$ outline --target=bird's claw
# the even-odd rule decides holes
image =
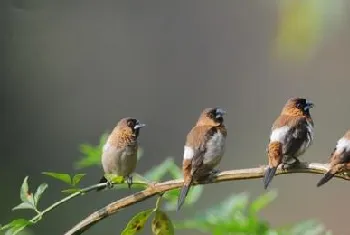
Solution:
[[[218,169],[213,169],[210,173],[211,177],[212,176],[218,175],[221,171]]]
[[[107,183],[106,187],[109,189],[113,188],[113,183],[109,181],[107,181]]]
[[[132,176],[127,176],[126,183],[127,181],[128,187],[130,189],[133,182],[133,180]]]
[[[282,171],[286,171],[286,165],[288,164],[282,163],[281,165],[281,169]]]

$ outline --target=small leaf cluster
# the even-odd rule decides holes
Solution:
[[[61,181],[71,186],[70,188],[62,190],[63,193],[72,193],[77,192],[81,190],[80,188],[76,187],[82,179],[86,174],[81,174],[83,173],[76,174],[72,177],[68,174],[64,173],[46,172],[41,173],[48,176]]]
[[[151,230],[154,235],[174,235],[174,226],[172,222],[169,218],[165,211],[160,210],[159,205],[160,207],[160,203],[161,197],[159,197],[157,201],[156,206],[154,209],[145,210],[138,213],[129,221],[126,227],[122,232],[121,235],[134,235],[143,230],[144,227],[149,218],[152,214],[155,214],[153,219],[152,220]]]
[[[40,210],[38,207],[39,200],[40,200],[43,194],[48,187],[48,183],[43,183],[38,186],[34,194],[29,190],[28,176],[26,176],[23,181],[20,191],[20,195],[21,203],[13,208],[12,210],[20,210],[27,209],[35,211],[35,215],[31,220],[21,218],[19,219],[15,219],[7,224],[0,227],[0,231],[6,231],[4,235],[13,235],[17,234],[25,229],[26,227],[34,224],[41,220],[44,214],[49,211],[54,207],[52,206],[44,210]],[[86,174],[77,174],[72,177],[68,174],[61,173],[47,172],[43,172],[43,174],[49,176],[66,183],[72,187],[61,191],[65,193],[79,192],[81,189],[77,187],[79,183]]]
[[[175,222],[175,230],[188,229],[209,233],[215,235],[228,235],[232,234],[249,235],[299,235],[306,234],[311,235],[332,234],[329,232],[325,233],[324,226],[312,220],[303,222],[298,224],[275,229],[271,227],[267,221],[260,219],[259,212],[267,206],[277,197],[277,193],[274,191],[270,191],[260,196],[250,203],[248,194],[244,193],[231,196],[216,206],[200,212],[192,218],[181,221]]]
[[[35,211],[36,214],[40,217],[41,217],[41,212],[38,208],[38,204],[41,197],[44,192],[47,188],[48,184],[44,183],[40,184],[37,188],[34,194],[29,190],[28,180],[29,176],[26,176],[23,181],[20,191],[20,198],[22,202],[18,205],[13,208],[12,210],[16,210],[27,209]],[[1,226],[1,230],[6,231],[5,235],[16,234],[21,231],[26,227],[36,222],[35,220],[17,219],[16,219],[3,226]]]

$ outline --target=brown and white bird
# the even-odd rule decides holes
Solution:
[[[350,170],[350,130],[348,130],[343,137],[338,140],[336,146],[331,155],[330,162],[330,169],[321,179],[317,184],[317,188],[318,187],[326,183],[331,179],[333,178],[335,174]]]
[[[201,114],[196,124],[188,134],[184,148],[183,165],[183,170],[184,184],[178,199],[177,211],[182,206],[192,183],[194,181],[205,179],[213,173],[215,172],[214,169],[220,162],[225,150],[225,142],[227,134],[227,131],[223,123],[223,117],[226,112],[219,108],[206,108]]]
[[[310,113],[310,108],[314,107],[313,103],[303,98],[291,98],[286,103],[280,115],[275,121],[271,129],[270,139],[268,147],[268,154],[269,166],[265,173],[264,180],[264,188],[266,189],[274,176],[279,165],[282,164],[282,169],[286,165],[292,163],[296,164],[300,162],[297,157],[305,153],[306,149],[312,144],[314,135],[313,130],[314,125]],[[292,159],[295,162],[291,162]]]
[[[109,136],[106,143],[103,147],[101,159],[103,169],[106,174],[115,174],[127,178],[128,187],[130,188],[132,183],[132,178],[131,174],[135,170],[137,163],[137,156],[138,144],[137,140],[139,133],[140,128],[144,127],[146,125],[140,123],[139,120],[132,118],[128,117],[120,120]],[[108,180],[103,176],[100,181],[100,183],[108,182]],[[99,188],[98,191],[103,189],[104,188]]]

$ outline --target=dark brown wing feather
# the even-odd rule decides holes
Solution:
[[[192,130],[188,137],[186,145],[188,145],[193,144],[194,152],[193,158],[192,161],[192,173],[193,177],[197,179],[209,173],[212,169],[207,169],[203,164],[203,159],[205,152],[206,154],[207,148],[206,150],[207,143],[211,138],[213,135],[219,131],[219,127],[201,126],[197,126],[192,129]]]
[[[298,152],[300,148],[309,137],[308,136],[309,134],[307,128],[307,123],[306,118],[302,117],[301,117],[292,121],[291,126],[286,136],[286,141],[284,146],[283,147],[283,154],[289,156],[295,156],[297,152]]]

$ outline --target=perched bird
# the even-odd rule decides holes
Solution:
[[[224,119],[223,118],[225,111],[219,108],[206,108],[201,114],[196,124],[188,134],[184,148],[183,165],[184,184],[178,199],[177,211],[182,206],[192,183],[194,181],[205,179],[215,172],[214,167],[218,165],[225,151],[225,140],[227,135],[227,131],[223,123]]]
[[[128,187],[130,188],[132,183],[132,178],[131,173],[135,170],[137,162],[137,152],[138,146],[137,139],[139,135],[139,130],[146,125],[142,124],[136,119],[128,117],[120,120],[117,125],[111,133],[108,138],[106,143],[103,147],[102,155],[101,158],[103,169],[106,174],[115,174],[119,176],[122,176],[127,178]],[[102,183],[108,182],[108,180],[103,176],[99,182]],[[105,187],[97,189],[98,191],[103,189]]]
[[[321,179],[317,184],[317,188],[318,187],[328,182],[329,180],[333,178],[336,173],[342,173],[342,172],[350,170],[350,130],[348,130],[343,137],[338,140],[336,146],[331,155],[330,162],[330,169]]]
[[[313,103],[303,98],[291,98],[286,103],[280,115],[275,121],[271,129],[270,139],[269,144],[267,149],[268,153],[269,166],[265,173],[264,180],[264,188],[266,189],[274,176],[278,166],[281,163],[284,170],[285,165],[292,163],[297,165],[299,163],[298,156],[302,155],[312,143],[313,139],[313,121],[310,114],[310,108],[314,107]],[[290,162],[292,160],[295,162]]]

